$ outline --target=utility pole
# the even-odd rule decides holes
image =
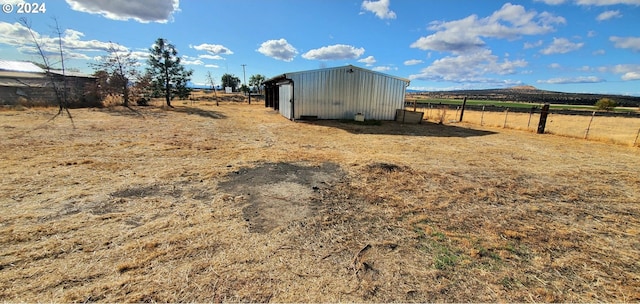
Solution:
[[[245,85],[248,90],[249,88],[246,82],[246,75],[245,70],[246,64],[242,64],[243,69],[243,73],[244,85]],[[249,93],[249,99],[248,103],[251,104],[251,93],[249,90],[248,95]]]
[[[246,75],[245,70],[246,64],[242,64],[243,69],[243,73],[244,83],[246,86]]]

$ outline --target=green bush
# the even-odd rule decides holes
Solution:
[[[600,110],[604,110],[609,111],[611,110],[617,106],[617,102],[616,101],[609,98],[600,98],[595,104],[596,108]]]

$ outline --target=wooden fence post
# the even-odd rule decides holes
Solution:
[[[467,99],[466,95],[463,100],[463,102],[460,114],[459,121],[460,122],[464,121],[463,120],[464,111],[466,106]]]
[[[587,128],[585,134],[584,139],[587,139],[590,129],[590,127],[592,123],[596,113],[596,111],[593,111],[592,115]]]
[[[483,120],[485,109],[485,105],[482,106],[481,119],[481,126],[483,126]]]
[[[550,104],[546,103],[542,106],[541,113],[539,124],[538,125],[537,134],[544,134],[545,130],[547,117],[548,117]]]
[[[505,113],[505,118],[503,126],[503,128],[506,128],[507,120],[508,116],[509,108],[506,108]]]
[[[535,106],[531,106],[533,107],[531,108],[529,117],[527,127],[527,131],[530,127],[530,124],[532,116],[536,108]]]

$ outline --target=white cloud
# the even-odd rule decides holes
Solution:
[[[372,70],[380,72],[383,72],[391,70],[391,67],[385,66],[377,66],[379,67],[374,67]]]
[[[523,6],[506,3],[501,9],[484,18],[480,18],[475,14],[462,19],[446,22],[432,22],[428,29],[436,31],[434,34],[420,38],[410,45],[411,47],[426,50],[446,51],[460,53],[474,51],[485,46],[485,42],[480,38],[493,38],[513,40],[525,35],[540,35],[555,31],[554,25],[567,23],[565,19],[547,12],[539,13],[532,11],[526,11]]]
[[[377,62],[374,56],[368,56],[368,57],[358,60],[358,62],[365,63],[367,67],[368,66],[372,66]]]
[[[539,47],[543,44],[543,41],[541,40],[539,40],[535,42],[525,42],[523,48],[525,49],[529,49]]]
[[[404,61],[404,65],[408,66],[415,65],[423,63],[423,60],[415,59],[410,59],[412,60],[408,60]]]
[[[515,74],[517,68],[526,67],[528,63],[524,60],[516,60],[512,61],[505,59],[501,61],[489,50],[484,49],[476,52],[461,55],[445,57],[434,61],[431,65],[421,70],[421,74],[410,75],[410,79],[430,80],[435,81],[466,82],[484,82],[501,83],[505,80],[497,80],[484,77],[488,74],[503,75]]]
[[[545,48],[539,52],[546,55],[557,54],[562,54],[577,50],[583,47],[585,43],[574,43],[565,38],[554,38],[552,44]]]
[[[99,51],[103,51],[107,50],[111,47],[118,51],[127,51],[127,48],[121,45],[109,42],[104,42],[96,40],[81,40],[85,35],[81,32],[70,29],[66,29],[62,35],[63,47],[74,50]],[[58,38],[54,38],[54,41]],[[56,43],[56,41],[51,42]]]
[[[66,58],[71,59],[93,59],[85,52],[106,52],[112,47],[115,51],[125,52],[129,50],[125,47],[115,43],[92,40],[83,40],[84,33],[71,29],[66,29],[61,36],[63,53]],[[0,44],[9,45],[15,47],[20,52],[26,54],[38,54],[34,41],[29,32],[28,28],[19,23],[12,23],[0,22]],[[34,35],[40,44],[45,54],[53,56],[59,56],[60,49],[58,37],[52,37],[47,35],[43,35],[32,29]]]
[[[575,0],[576,4],[580,5],[591,6],[605,6],[623,4],[632,5],[636,5],[636,6],[640,5],[640,0]]]
[[[217,65],[211,64],[208,64],[204,65],[205,67],[210,68],[219,68],[219,66]]]
[[[606,51],[604,49],[601,49],[597,50],[591,53],[594,55],[602,55],[606,54]]]
[[[192,56],[183,55],[181,59],[181,63],[184,65],[204,65],[204,62],[197,58],[191,57]]]
[[[557,69],[561,68],[561,65],[558,63],[553,63],[548,66],[553,69]]]
[[[621,64],[613,66],[612,71],[615,73],[623,73],[627,74],[631,72],[631,73],[635,73],[640,72],[640,65],[638,64]]]
[[[383,19],[395,19],[396,17],[395,11],[389,10],[390,0],[386,0],[372,1],[364,0],[362,3],[361,8],[366,11],[374,13],[378,18]]]
[[[626,81],[633,80],[639,80],[638,76],[640,75],[640,64],[621,64],[613,66],[604,66],[598,67],[597,71],[604,73],[611,73],[621,75],[621,79]]]
[[[257,51],[264,55],[275,59],[284,61],[289,62],[293,60],[298,53],[295,47],[288,43],[286,39],[282,38],[278,40],[269,40],[262,43],[260,47]]]
[[[614,42],[614,47],[619,48],[630,49],[634,51],[640,51],[640,37],[624,37],[612,36],[608,39],[612,42]]]
[[[640,72],[626,72],[621,78],[621,79],[626,81],[635,80],[640,80]]]
[[[565,0],[534,0],[537,2],[543,2],[549,5],[557,5],[562,4],[567,1]]]
[[[622,15],[619,10],[614,10],[616,11],[610,10],[603,12],[596,17],[596,20],[601,21],[605,21],[614,18],[618,18],[622,17]]]
[[[371,69],[374,71],[383,72],[385,72],[393,70],[397,70],[397,67],[387,66],[378,66]]]
[[[334,60],[355,59],[360,57],[365,52],[365,48],[356,48],[349,45],[337,44],[335,45],[327,46],[316,49],[313,49],[303,54],[302,57],[309,60]]]
[[[588,6],[606,6],[622,4],[632,5],[636,5],[636,6],[640,5],[640,0],[574,0],[575,4],[579,5]],[[549,5],[558,5],[563,4],[567,2],[567,0],[533,0],[536,2],[543,2]]]
[[[567,84],[590,83],[598,83],[605,82],[605,80],[601,78],[594,76],[583,76],[579,77],[558,78],[554,78],[546,80],[538,80],[537,83],[552,84]]]
[[[217,60],[225,60],[225,58],[219,55],[201,54],[202,55],[198,55],[198,58],[204,59]]]
[[[181,60],[181,63],[184,65],[202,65],[205,63],[198,59],[194,59],[196,60]]]
[[[558,5],[563,3],[567,0],[536,0],[536,2],[543,2],[550,5]]]
[[[199,45],[193,46],[194,45],[189,45],[189,47],[200,51],[205,51],[212,55],[230,55],[234,53],[231,50],[227,48],[222,45],[210,44],[204,43]]]
[[[114,0],[106,1],[84,0],[66,0],[71,9],[82,12],[101,15],[108,19],[119,20],[127,20],[132,19],[142,23],[156,22],[161,23],[165,23],[171,20],[173,13],[179,11],[179,0]]]
[[[587,37],[594,37],[596,36],[596,32],[592,30],[590,30],[589,32],[588,30]]]

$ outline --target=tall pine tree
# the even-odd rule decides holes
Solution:
[[[186,70],[182,64],[175,47],[166,40],[162,38],[158,38],[152,47],[149,49],[150,53],[147,63],[148,66],[147,71],[152,77],[152,84],[155,95],[164,95],[167,106],[172,107],[171,101],[175,95],[181,98],[188,98],[190,90],[186,86],[193,72],[192,70]]]

